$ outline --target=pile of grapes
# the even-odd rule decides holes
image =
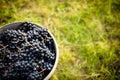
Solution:
[[[14,29],[9,29],[5,31],[0,34],[0,80],[42,80],[49,74],[53,67],[55,62],[56,57],[55,50],[55,46],[53,38],[51,37],[46,28],[40,27],[34,24],[28,22],[24,22],[18,27],[20,28]]]

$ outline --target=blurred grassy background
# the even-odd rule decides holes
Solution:
[[[8,23],[19,21],[29,21],[37,23],[42,25],[46,27],[52,32],[56,39],[59,47],[59,62],[56,70],[54,74],[51,78],[50,80],[116,80],[120,79],[120,0],[0,0],[0,26],[2,26]]]

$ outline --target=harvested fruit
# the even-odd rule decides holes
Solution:
[[[36,80],[42,80],[49,74],[53,67],[55,63],[56,56],[55,45],[53,38],[50,35],[47,29],[42,27],[40,27],[32,23],[27,22],[23,22],[19,27],[20,28],[14,29],[10,29],[3,31],[0,35],[0,80]]]

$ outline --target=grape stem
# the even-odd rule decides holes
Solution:
[[[45,69],[41,67],[39,68],[43,69],[38,73],[41,73],[45,71],[47,69]]]
[[[27,37],[25,37],[25,39],[26,43],[32,47],[34,46],[28,42]]]
[[[21,50],[25,48],[23,47],[21,48],[17,47],[17,48],[19,51],[18,55],[19,54],[20,55]]]
[[[6,47],[9,45],[3,46],[5,45],[1,45],[4,49],[3,54],[4,52],[3,57],[2,61],[3,60],[4,60],[6,54],[5,50],[6,52]]]

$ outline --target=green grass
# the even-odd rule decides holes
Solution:
[[[0,14],[0,24],[1,26],[11,22],[22,21],[29,21],[40,24],[46,27],[52,32],[56,39],[59,47],[59,62],[56,70],[50,80],[116,80],[120,79],[120,41],[120,9],[120,1],[118,0],[45,0],[16,0],[8,0],[10,1],[5,0],[1,0],[0,3],[1,4],[0,9],[1,7]]]

